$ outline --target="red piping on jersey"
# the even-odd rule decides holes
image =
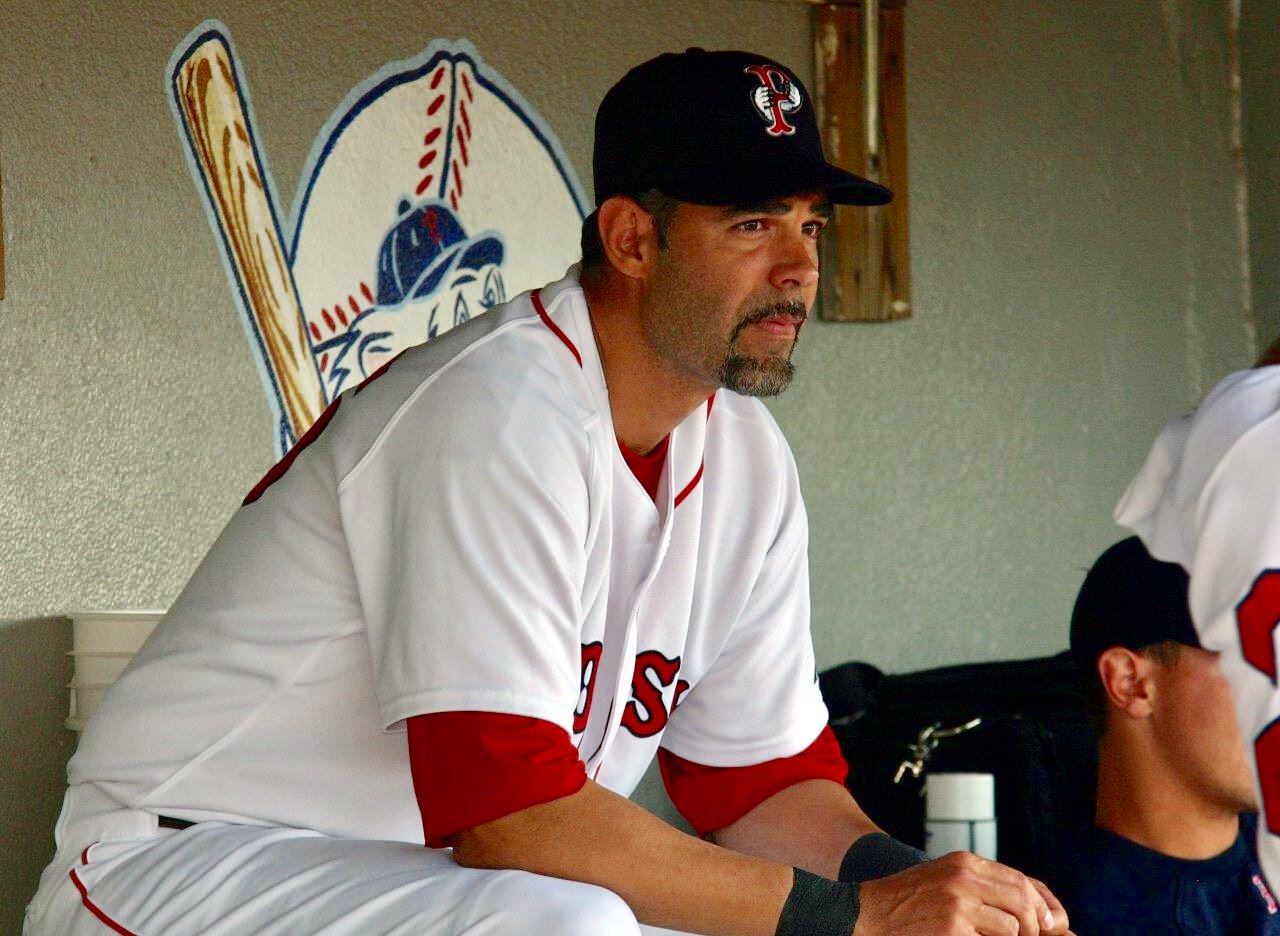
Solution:
[[[673,509],[678,507],[697,486],[701,480],[703,475],[705,465],[705,461],[701,461],[697,471],[691,480],[680,492],[674,500]],[[714,394],[706,400],[706,414],[708,422],[714,402],[715,396]]]
[[[570,350],[580,367],[584,366],[582,358],[577,348],[564,332],[549,316],[541,300],[539,289],[532,293],[532,301],[535,308],[543,322]]]
[[[105,925],[115,932],[127,936],[138,936],[113,920],[90,900],[87,889],[79,879],[74,868],[70,872],[70,877],[74,885],[79,892],[84,906],[98,919]]]
[[[572,353],[579,366],[583,367],[582,357],[575,345],[564,332],[549,316],[541,299],[541,290],[535,290],[532,294],[532,304],[543,322],[565,345]],[[676,497],[673,506],[677,507],[688,497],[701,481],[704,470],[704,463],[700,463],[699,467],[695,475]],[[714,394],[707,399],[706,406],[706,412],[708,420],[714,403]]]
[[[674,507],[679,507],[683,501],[696,487],[702,478],[704,470],[704,464],[700,463],[699,467],[694,477],[676,497],[674,501]]]

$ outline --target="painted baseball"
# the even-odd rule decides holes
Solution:
[[[576,260],[586,199],[571,165],[543,119],[500,75],[485,65],[470,42],[438,40],[413,59],[388,64],[349,93],[320,131],[299,181],[288,222],[280,223],[275,188],[256,134],[248,88],[225,25],[208,20],[179,45],[170,64],[170,101],[187,144],[187,156],[208,212],[278,427],[277,448],[282,455],[338,393],[359,383],[404,348],[429,340],[515,294],[558,276]]]
[[[558,146],[532,110],[495,74],[485,68],[469,43],[436,42],[418,58],[388,67],[352,94],[321,133],[304,177],[293,221],[293,268],[318,369],[329,400],[352,382],[359,382],[404,348],[431,339],[514,294],[557,274],[576,260],[585,198]]]

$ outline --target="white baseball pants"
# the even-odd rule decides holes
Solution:
[[[340,839],[302,830],[248,827],[210,821],[181,831],[161,829],[146,837],[105,839],[80,850],[64,849],[45,872],[38,893],[26,912],[25,936],[102,936],[113,932],[141,936],[243,936],[247,934],[324,934],[363,936],[386,934],[493,936],[654,936],[671,932],[639,925],[624,900],[604,888],[517,871],[487,871],[458,867],[448,853],[406,843]]]

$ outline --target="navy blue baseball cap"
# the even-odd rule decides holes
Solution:
[[[829,163],[823,153],[813,99],[792,71],[766,57],[743,51],[709,51],[693,47],[682,53],[666,53],[633,68],[607,93],[596,114],[593,165],[596,205],[615,195],[635,196],[654,188],[674,198],[698,204],[723,205],[777,198],[820,190],[835,204],[884,205],[893,197],[888,189]]]
[[[1192,621],[1188,604],[1188,574],[1179,564],[1160,561],[1152,557],[1140,539],[1135,536],[1118,542],[1102,553],[1086,576],[1077,597],[1071,618],[1070,647],[1077,664],[1084,673],[1092,672],[1101,653],[1114,646],[1122,646],[1135,651],[1161,642],[1172,641],[1195,647],[1201,646]]]

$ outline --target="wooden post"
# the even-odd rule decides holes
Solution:
[[[823,236],[821,318],[832,321],[888,321],[911,316],[909,252],[904,41],[904,0],[880,0],[877,156],[869,153],[864,48],[863,12],[860,2],[817,7],[815,30],[816,97],[823,142],[828,159],[852,172],[875,179],[894,191],[894,201],[886,207],[837,206],[831,229]]]

